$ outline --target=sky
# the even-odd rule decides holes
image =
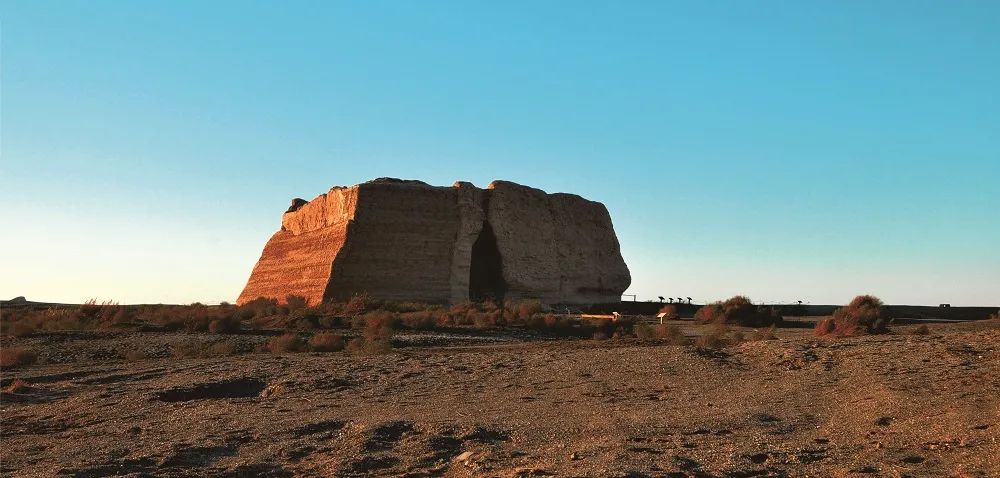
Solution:
[[[742,293],[759,302],[845,303],[858,293],[873,293],[894,304],[1000,305],[1000,3],[976,1],[664,1],[598,2],[574,1],[356,1],[352,2],[0,1],[0,298],[77,302],[92,298],[130,303],[234,302],[292,197],[312,198],[330,188],[385,176],[423,180],[440,186],[464,179],[482,187],[499,178],[555,192],[572,192],[603,203],[609,208],[638,300],[684,296],[701,303]]]

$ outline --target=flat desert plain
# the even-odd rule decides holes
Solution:
[[[39,352],[38,364],[4,370],[0,434],[3,476],[366,476],[821,477],[1000,477],[1000,323],[980,322],[928,323],[929,335],[912,334],[915,325],[893,326],[891,334],[820,340],[807,328],[777,329],[777,338],[711,349],[632,338],[600,340],[504,335],[398,337],[391,352],[377,355],[338,353],[246,353],[213,358],[175,358],[167,351],[176,340],[220,340],[218,335],[171,332],[55,332],[2,340],[3,347],[27,347]],[[267,337],[245,332],[231,337],[248,351]],[[685,334],[696,336],[705,327],[679,321]],[[123,351],[141,349],[148,358],[124,359]]]

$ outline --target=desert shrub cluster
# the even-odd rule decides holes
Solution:
[[[930,335],[930,329],[926,324],[922,324],[914,328],[909,332],[913,335]]]
[[[845,306],[837,309],[832,316],[819,321],[815,328],[815,335],[820,336],[853,336],[865,334],[887,333],[890,319],[882,301],[877,297],[870,295],[859,295]]]
[[[235,342],[230,340],[212,341],[204,341],[193,339],[189,340],[181,340],[170,345],[170,352],[174,357],[183,358],[203,358],[231,356],[241,352],[239,345]],[[148,358],[141,352],[137,351],[126,354],[125,358],[131,360],[138,360]]]
[[[680,318],[677,307],[673,305],[670,304],[662,306],[658,313],[665,314],[663,318],[665,320],[676,320]]]
[[[783,318],[776,308],[754,305],[746,296],[735,296],[724,301],[705,305],[696,311],[694,318],[696,322],[704,324],[728,324],[752,327],[768,327],[772,325],[779,325],[783,322]]]
[[[642,340],[654,340],[667,345],[695,345],[701,348],[716,349],[739,344],[748,341],[777,340],[775,324],[768,327],[756,329],[745,335],[742,331],[731,329],[725,322],[715,322],[709,324],[708,328],[700,335],[693,339],[686,336],[677,325],[669,324],[658,324],[654,326],[643,324],[634,325],[634,330],[636,337]]]
[[[55,307],[38,310],[32,309],[5,309],[0,324],[0,331],[4,335],[15,337],[24,337],[40,332],[63,330],[107,329],[126,324],[134,314],[134,309],[111,302],[98,303],[93,298],[85,303],[74,307]]]
[[[678,326],[670,324],[658,324],[654,325],[640,324],[633,325],[633,330],[636,337],[642,340],[655,340],[670,345],[690,345],[692,340],[686,337]]]
[[[5,347],[0,350],[0,368],[11,368],[34,364],[37,359],[37,354],[33,351],[29,349],[14,347]]]
[[[345,343],[342,335],[329,332],[321,332],[314,335],[309,339],[308,344],[310,350],[318,352],[338,352],[344,350],[345,346]]]
[[[310,304],[304,297],[289,295],[282,302],[272,298],[259,298],[238,306],[225,303],[218,305],[193,304],[185,305],[143,305],[125,306],[110,302],[99,303],[95,300],[76,306],[56,306],[45,309],[13,309],[5,312],[0,319],[0,333],[7,336],[24,337],[40,332],[94,330],[133,327],[142,329],[221,334],[236,334],[246,330],[281,329],[306,333],[338,329],[355,329],[371,344],[364,349],[383,348],[390,330],[447,330],[455,328],[497,329],[508,328],[522,328],[549,335],[604,338],[631,334],[632,324],[628,321],[586,320],[550,313],[537,301],[509,301],[499,305],[491,301],[462,303],[446,306],[413,302],[380,302],[360,293],[345,301]]]

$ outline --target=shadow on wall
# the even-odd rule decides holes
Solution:
[[[472,248],[471,256],[469,290],[469,299],[475,301],[493,300],[502,305],[506,291],[506,285],[503,278],[503,272],[502,259],[497,244],[495,235],[490,224],[486,222]]]

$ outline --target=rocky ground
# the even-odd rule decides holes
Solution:
[[[0,411],[0,450],[3,476],[587,476],[746,477],[859,476],[996,477],[1000,469],[1000,325],[988,322],[931,325],[929,335],[910,335],[911,326],[896,327],[890,335],[818,341],[808,329],[778,329],[778,340],[756,341],[716,350],[632,340],[534,340],[523,337],[437,337],[428,342],[397,337],[405,345],[386,355],[356,356],[344,353],[244,354],[214,358],[174,358],[163,351],[176,340],[214,340],[210,336],[137,332],[71,333],[4,339],[3,347],[30,347],[40,352],[40,364],[3,371]],[[141,359],[122,360],[121,348],[143,350]],[[247,351],[263,338],[243,335]],[[685,325],[687,334],[699,334],[699,326]]]

